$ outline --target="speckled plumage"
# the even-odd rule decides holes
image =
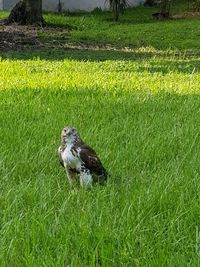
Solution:
[[[81,185],[90,186],[96,182],[102,185],[107,179],[107,173],[96,153],[91,147],[83,142],[78,133],[76,129],[71,127],[66,127],[62,130],[61,137],[61,144],[58,150],[58,154],[61,165],[65,168],[70,184],[76,181],[77,177],[79,177]]]

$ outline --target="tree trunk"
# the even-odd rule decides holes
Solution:
[[[116,21],[120,20],[119,19],[119,15],[120,13],[124,13],[124,11],[128,4],[128,0],[108,0],[110,5],[110,9],[112,10],[113,14],[113,19]]]
[[[154,0],[146,0],[144,4],[146,6],[153,6],[155,4]]]
[[[117,0],[116,0],[114,4],[113,10],[114,16],[114,20],[117,21],[119,20],[119,4]]]
[[[13,9],[12,9],[7,21],[8,24],[13,22],[26,25],[29,24],[39,25],[41,26],[45,24],[42,15],[42,0],[21,0],[21,1],[17,3]]]
[[[160,19],[168,19],[170,15],[171,0],[162,0],[161,5],[160,12],[161,16]]]
[[[61,13],[62,12],[63,4],[63,3],[59,0],[58,5],[58,12]]]

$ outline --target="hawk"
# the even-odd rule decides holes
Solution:
[[[76,181],[77,175],[79,176],[80,180],[80,184],[83,186],[90,186],[96,182],[102,185],[107,179],[107,173],[95,151],[88,145],[84,143],[80,136],[75,128],[69,127],[65,127],[61,133],[61,144],[58,150],[59,161],[66,171],[68,179],[71,184]]]

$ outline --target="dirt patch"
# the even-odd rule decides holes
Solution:
[[[180,19],[191,18],[200,17],[200,12],[187,12],[178,14],[172,16],[173,19]]]
[[[2,24],[4,23],[0,24],[0,51],[2,52],[10,50],[19,50],[28,47],[34,47],[32,48],[40,47],[41,45],[40,41],[38,39],[38,30],[33,27],[29,27],[16,25],[15,24],[9,25],[4,25]]]
[[[50,35],[56,33],[66,32],[66,35],[68,35],[68,30],[61,28],[47,27],[43,27],[25,26],[14,24],[8,25],[4,25],[2,21],[0,24],[0,52],[5,52],[11,50],[23,50],[28,48],[31,49],[41,48],[45,46],[46,47],[51,47],[56,45],[54,44],[48,40],[48,37],[45,41],[38,37],[42,33],[46,33]]]

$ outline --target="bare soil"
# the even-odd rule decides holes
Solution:
[[[67,35],[68,33],[66,29],[50,27],[43,27],[27,26],[14,24],[8,25],[4,25],[3,21],[0,24],[0,52],[5,52],[11,50],[23,50],[28,48],[31,49],[36,49],[49,46],[51,45],[52,47],[52,43],[50,44],[47,39],[45,43],[40,37],[39,39],[39,33],[46,32],[50,34],[53,33],[65,31]]]
[[[189,18],[200,17],[200,12],[186,12],[178,14],[172,16],[173,19],[182,19]]]

